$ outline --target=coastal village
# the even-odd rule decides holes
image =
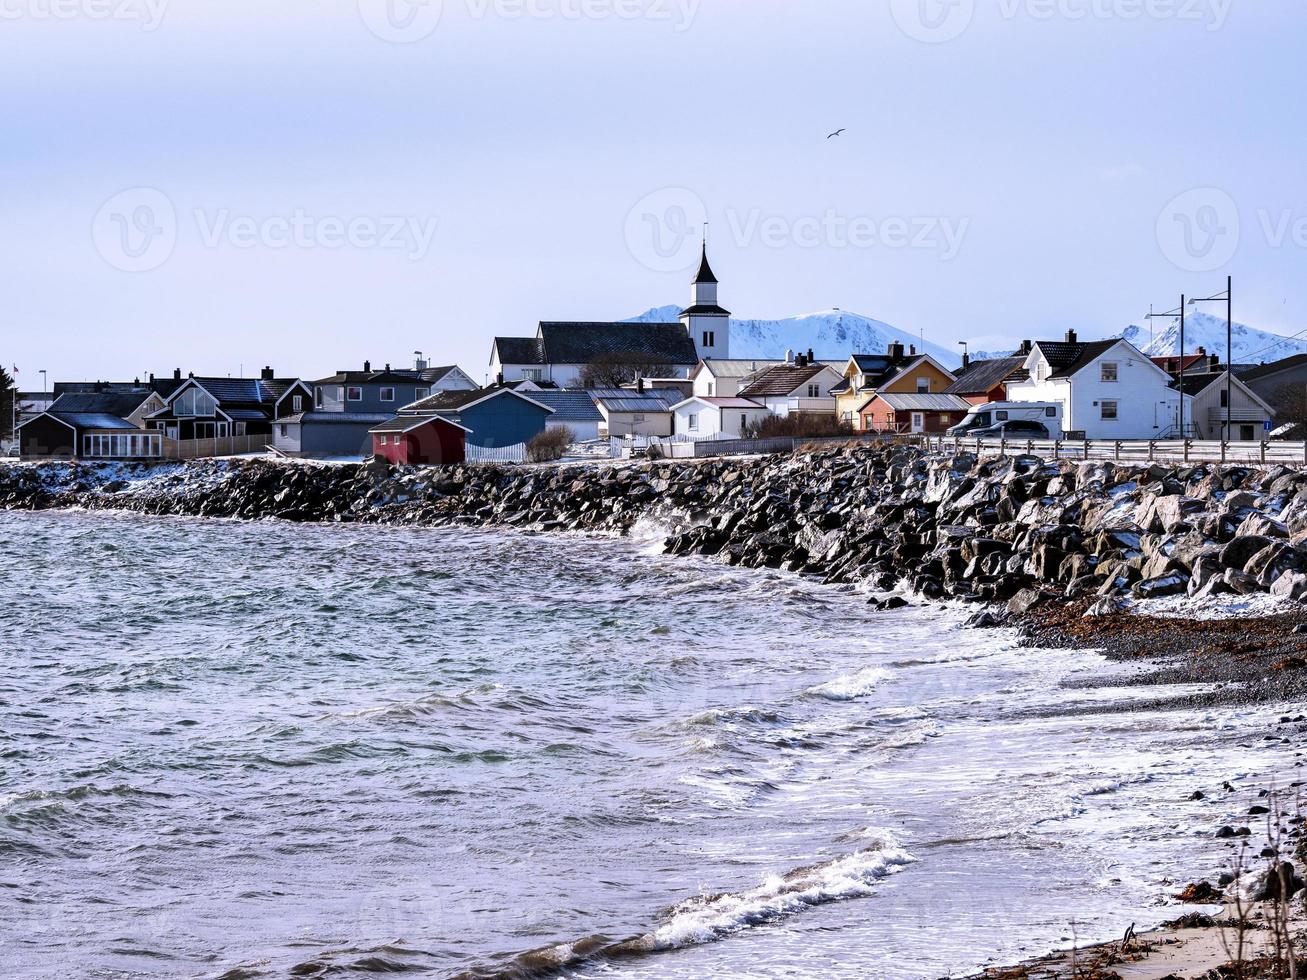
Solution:
[[[380,457],[392,463],[423,465],[629,455],[655,444],[667,456],[694,456],[725,442],[800,436],[954,436],[1003,442],[1102,440],[1111,442],[1177,440],[1253,443],[1297,435],[1295,394],[1307,390],[1307,354],[1259,365],[1230,365],[1201,347],[1182,356],[1149,357],[1125,339],[1083,340],[1074,332],[1024,341],[1009,356],[973,359],[964,352],[960,367],[950,367],[914,345],[892,342],[877,351],[786,351],[782,359],[732,358],[730,324],[705,247],[678,322],[540,322],[533,336],[493,338],[485,384],[456,364],[437,365],[420,350],[404,366],[367,361],[315,380],[265,366],[255,377],[218,377],[181,371],[127,381],[55,382],[51,391],[14,390],[15,440],[8,454],[28,459],[149,460],[268,454],[288,458],[345,460]]]

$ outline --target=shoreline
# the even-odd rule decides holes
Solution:
[[[498,510],[436,509],[451,499],[427,474],[398,472],[376,467],[331,467],[339,472],[329,485],[351,489],[334,500],[330,514],[310,521],[315,512],[286,493],[312,482],[288,471],[257,464],[249,473],[266,498],[276,501],[280,513],[239,513],[249,503],[232,494],[220,467],[201,467],[209,482],[186,480],[187,466],[159,474],[136,474],[141,485],[166,492],[134,496],[131,480],[102,470],[80,487],[51,494],[48,509],[133,512],[146,516],[233,517],[246,520],[279,519],[294,523],[351,523],[400,527],[465,526],[626,537],[641,518],[668,520],[672,529],[663,553],[696,555],[735,564],[789,571],[830,584],[877,591],[869,601],[894,609],[886,599],[904,585],[914,593],[914,603],[961,598],[920,588],[921,580],[868,571],[851,562],[845,573],[821,576],[803,563],[764,545],[750,561],[746,551],[677,546],[700,529],[721,523],[705,499],[701,510],[659,511],[656,506],[670,481],[658,474],[665,464],[595,470],[582,466],[551,473],[528,471],[512,475],[531,486],[545,479],[582,482],[607,476],[615,506],[600,520],[571,523],[560,518],[526,519],[540,514],[536,501],[528,499],[523,510],[506,510],[514,502],[497,501]],[[1204,685],[1208,690],[1122,704],[1105,703],[1102,711],[1288,704],[1307,701],[1307,607],[1268,614],[1197,620],[1124,608],[1086,616],[1098,597],[1081,595],[1059,601],[1043,601],[1019,611],[998,602],[976,602],[975,627],[1000,626],[1015,629],[1023,645],[1070,650],[1093,650],[1114,661],[1140,664],[1139,673],[1100,686]],[[1199,976],[1225,963],[1215,927],[1142,933],[1134,952],[1123,958],[1118,942],[1076,952],[1076,978],[1144,980]],[[991,980],[1070,980],[1071,954],[1061,953],[1028,961],[1025,965],[973,974]],[[1292,709],[1267,729],[1267,738],[1283,742],[1297,767],[1304,765],[1304,751],[1293,746],[1307,743],[1307,717]],[[1239,826],[1230,838],[1213,837],[1228,849],[1253,836],[1253,828]],[[739,465],[704,467],[715,478],[740,470]],[[1215,804],[1225,801],[1217,789],[1202,787]],[[1209,909],[1217,894],[1203,893]],[[1301,842],[1301,821],[1291,835]],[[641,480],[615,475],[641,473]],[[1300,869],[1307,854],[1294,857]]]

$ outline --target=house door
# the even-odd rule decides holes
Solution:
[[[925,429],[924,413],[920,412],[911,412],[911,433],[923,433]]]
[[[176,441],[178,438],[178,426],[175,424],[166,425],[166,438],[172,441]]]
[[[1251,441],[1255,438],[1254,431],[1254,427],[1251,425],[1240,425],[1240,440],[1245,441]]]

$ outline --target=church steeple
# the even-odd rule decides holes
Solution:
[[[718,280],[713,272],[708,259],[706,247],[706,228],[700,266],[692,282],[691,305],[682,312],[680,319],[695,344],[701,358],[729,358],[730,313],[718,304]]]
[[[703,284],[710,284],[717,285],[718,281],[713,272],[709,263],[706,250],[706,236],[705,236],[700,267],[693,282],[694,285]]]

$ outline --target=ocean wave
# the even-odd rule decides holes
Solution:
[[[870,827],[858,835],[875,839],[872,845],[832,859],[768,878],[753,889],[689,898],[666,911],[663,923],[649,933],[617,941],[598,935],[551,945],[518,954],[502,964],[461,973],[453,980],[522,980],[547,976],[591,962],[609,962],[675,950],[717,941],[758,925],[762,925],[829,903],[867,897],[874,893],[876,883],[912,863],[916,859],[896,844],[889,832]]]
[[[886,669],[877,667],[868,667],[854,674],[840,677],[821,685],[810,688],[807,693],[833,701],[851,701],[870,694],[882,683],[892,677],[892,672]]]

